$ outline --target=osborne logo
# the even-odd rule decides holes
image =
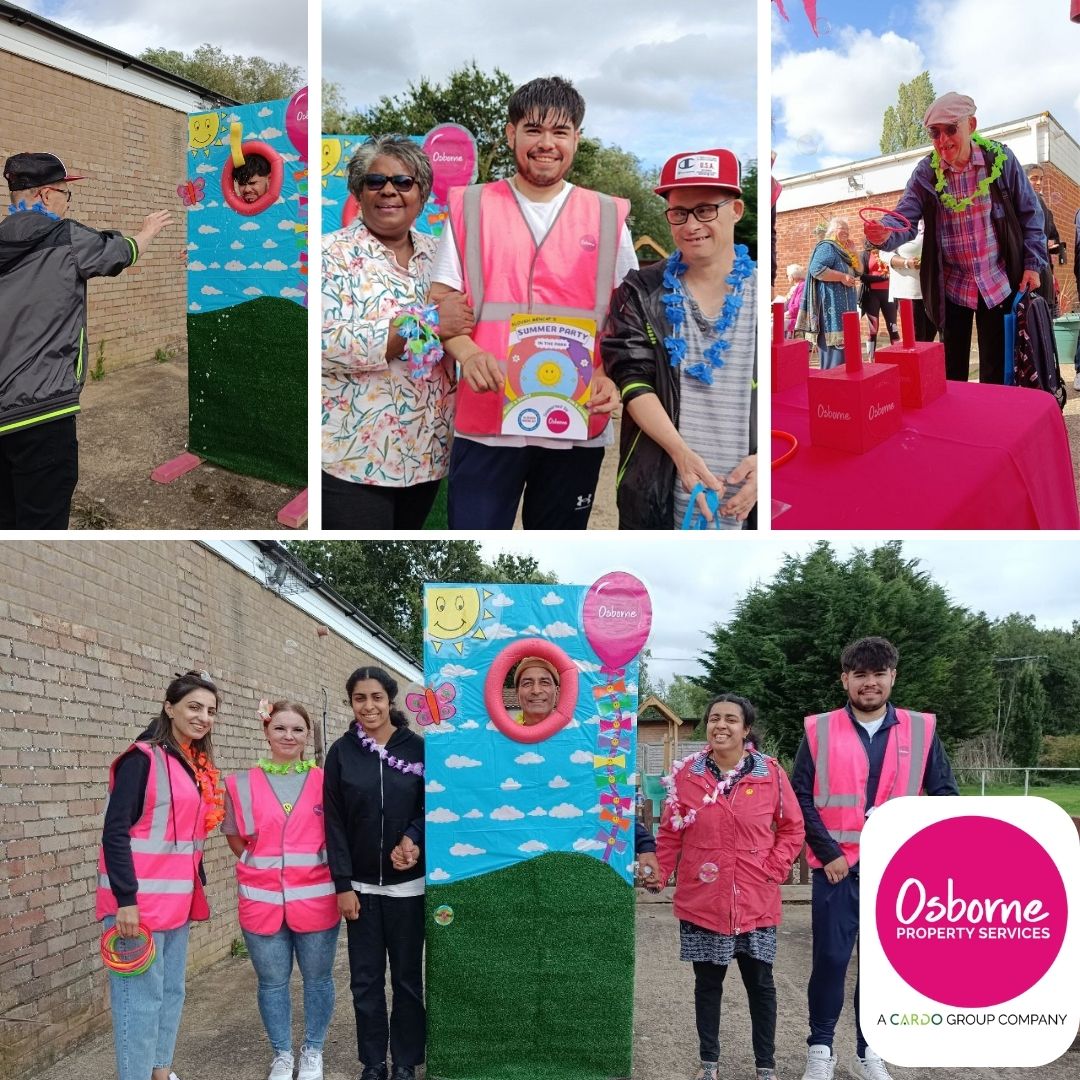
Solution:
[[[817,414],[819,418],[824,419],[850,421],[851,417],[850,413],[837,411],[823,404],[819,404]]]
[[[463,154],[451,154],[440,151],[434,151],[432,155],[432,161],[435,163],[461,163],[465,160]]]
[[[868,412],[868,419],[872,421],[883,415],[889,414],[895,407],[897,402],[890,401],[881,405],[871,405]]]

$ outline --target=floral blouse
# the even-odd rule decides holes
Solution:
[[[392,487],[403,487],[442,478],[448,469],[455,391],[450,357],[428,369],[421,379],[412,378],[406,361],[385,357],[392,321],[404,308],[425,301],[437,240],[413,230],[414,253],[407,271],[399,266],[393,253],[358,221],[325,238],[323,253],[322,402],[322,458],[324,471],[342,480]]]

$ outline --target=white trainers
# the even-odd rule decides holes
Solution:
[[[321,1051],[309,1048],[305,1046],[301,1050],[297,1080],[323,1080],[323,1064]]]
[[[1080,391],[1080,369],[1077,369],[1073,385],[1073,389]]]
[[[293,1080],[294,1054],[290,1051],[276,1053],[271,1065],[268,1080]]]
[[[806,1069],[801,1080],[833,1080],[837,1059],[831,1048],[823,1045],[813,1045],[808,1048]]]
[[[861,1080],[893,1080],[883,1059],[868,1047],[866,1051],[866,1056],[861,1058],[855,1055],[853,1067],[854,1075]]]

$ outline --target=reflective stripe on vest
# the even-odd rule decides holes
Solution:
[[[808,744],[815,766],[814,803],[829,834],[840,847],[850,866],[858,861],[862,826],[866,818],[866,787],[869,775],[869,757],[846,709],[839,709],[832,712],[806,717],[804,721]],[[875,807],[895,797],[919,795],[937,719],[933,714],[895,709],[898,723],[888,728],[888,743],[875,796]],[[809,848],[807,860],[814,868],[823,865]]]
[[[339,921],[335,888],[328,870],[321,805],[322,771],[316,767],[307,774],[301,791],[290,812],[286,814],[265,773],[257,768],[228,778],[226,784],[232,800],[238,831],[249,843],[235,865],[238,880],[239,918],[242,928],[252,933],[273,934],[285,923],[297,933],[325,930]]]
[[[186,882],[178,879],[163,879],[141,878],[139,882],[139,892],[140,896],[144,893],[184,895],[194,893],[194,880]],[[98,880],[99,887],[105,889],[111,889],[108,874],[100,874]]]

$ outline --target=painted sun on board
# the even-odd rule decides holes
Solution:
[[[485,607],[488,599],[494,595],[490,590],[475,588],[447,588],[433,588],[428,593],[426,633],[433,645],[434,651],[438,654],[443,646],[452,644],[458,654],[462,654],[465,640],[470,637],[480,639],[487,637],[482,624],[496,617]]]

